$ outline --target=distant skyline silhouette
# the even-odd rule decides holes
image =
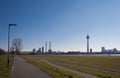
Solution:
[[[43,46],[45,46],[45,42],[47,42],[51,41],[52,43],[52,50],[59,51],[82,51],[86,52],[86,36],[88,33],[90,37],[89,44],[90,42],[89,48],[92,48],[93,52],[96,51],[101,51],[101,47],[104,46],[109,49],[116,48],[120,51],[120,35],[119,37],[120,29],[120,0],[11,0],[5,1],[7,0],[1,0],[0,3],[0,10],[1,8],[0,15],[0,48],[7,50],[7,41],[8,25],[14,23],[12,24],[17,24],[17,27],[15,27],[11,28],[11,40],[10,38],[11,43],[14,38],[21,38],[23,42],[23,51],[32,51],[34,47],[35,48],[38,49]]]

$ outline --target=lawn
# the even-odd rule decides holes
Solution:
[[[10,66],[11,67],[7,68],[7,55],[0,55],[0,78],[10,78],[11,70],[13,63],[13,59],[14,61],[13,56],[10,55]]]
[[[112,56],[47,56],[33,55],[35,56],[28,56],[33,58],[32,59],[34,58],[34,60],[38,60],[36,61],[43,59],[49,60],[48,61],[58,65],[66,67],[72,69],[87,73],[99,76],[105,78],[120,78],[120,57]],[[107,72],[103,70],[111,71],[112,72]],[[100,69],[98,70],[92,70],[94,69]]]
[[[22,57],[28,62],[32,63],[39,68],[46,72],[54,78],[84,78],[79,76],[78,76],[75,74],[67,71],[61,70],[46,63],[41,60],[41,58],[36,58],[36,55],[35,57],[33,56],[25,55],[27,56],[20,56]]]
[[[119,78],[120,76],[120,57],[114,57],[110,56],[112,57],[102,56],[46,56],[48,57],[42,56],[42,58],[46,59],[52,62],[52,63],[56,63],[55,64],[69,68],[83,72],[95,75],[102,77],[108,77],[115,78]],[[114,73],[99,71],[102,70],[108,70],[112,71],[119,72],[119,73]],[[91,70],[93,69],[101,69],[99,70]],[[87,69],[90,68],[92,69]],[[38,55],[37,57],[39,57]]]

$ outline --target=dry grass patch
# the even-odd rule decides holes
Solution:
[[[91,74],[105,78],[119,78],[120,76],[120,57],[118,56],[119,57],[115,56],[40,56],[34,55],[36,56],[31,56],[33,57],[37,60],[44,59],[48,60],[48,61],[58,65],[62,66],[76,70],[87,73]],[[112,72],[116,72],[117,73],[113,73],[102,71],[100,70],[108,70]],[[91,70],[93,69],[100,69],[98,70]],[[85,67],[80,67],[83,66]],[[92,69],[87,69],[90,68]]]
[[[39,58],[35,56],[31,56],[27,55],[25,56],[21,56],[29,62],[32,63],[36,66],[49,74],[54,78],[83,78],[81,77],[76,75],[76,74],[62,70],[61,70],[46,63],[40,60],[43,58]]]

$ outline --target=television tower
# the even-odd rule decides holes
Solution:
[[[88,33],[86,37],[87,41],[87,53],[89,53],[89,37]]]

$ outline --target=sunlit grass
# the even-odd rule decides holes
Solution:
[[[46,56],[40,56],[42,57],[52,61],[55,61],[59,62],[57,61],[61,62],[65,62],[79,65],[92,67],[96,68],[94,67],[98,68],[115,70],[117,70],[115,71],[120,70],[120,57],[115,57],[109,56],[111,57],[107,56],[109,57],[105,56],[50,56],[44,57]],[[58,59],[59,58],[61,59]]]
[[[39,68],[46,72],[54,78],[83,78],[81,77],[76,75],[76,74],[62,70],[61,70],[46,63],[42,61],[41,62],[41,58],[38,58],[38,59],[33,56],[22,56],[23,58],[27,60],[27,61],[32,63]]]
[[[107,56],[109,57],[105,56],[97,56],[99,57],[95,56],[43,56],[39,57],[42,58],[46,59],[55,64],[69,68],[83,72],[95,75],[102,77],[106,77],[109,78],[107,77],[116,78],[120,78],[120,74],[118,73],[112,73],[103,71],[99,71],[102,70],[108,70],[118,72],[120,72],[120,57],[115,57],[109,56],[111,57]],[[92,67],[94,69],[100,69],[100,70],[92,70]],[[35,56],[38,57],[40,56]],[[87,69],[90,68],[91,68],[91,69]]]
[[[10,66],[11,67],[7,68],[7,55],[0,55],[0,78],[10,78],[11,70],[13,64],[13,60],[14,60],[12,56],[10,54]]]

